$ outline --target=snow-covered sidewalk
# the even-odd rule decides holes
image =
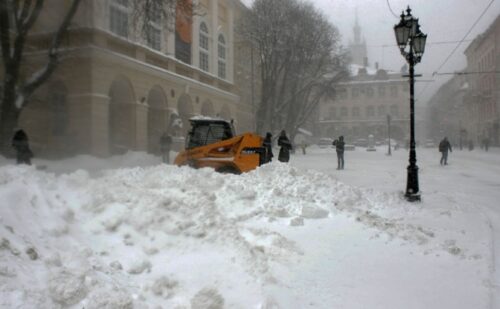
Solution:
[[[500,199],[498,172],[500,165],[495,154],[453,152],[450,157],[451,166],[439,167],[436,150],[418,151],[423,203],[409,204],[400,197],[406,181],[407,152],[402,150],[389,157],[382,152],[368,153],[360,149],[346,153],[346,171],[336,171],[335,151],[310,148],[307,155],[294,155],[289,165],[275,162],[243,175],[221,175],[209,169],[196,170],[160,164],[158,158],[139,152],[104,160],[83,156],[59,162],[35,160],[36,165],[47,166],[46,170],[12,165],[10,161],[0,158],[0,308],[43,308],[345,308],[491,308],[495,303],[494,242],[498,216],[493,205]]]

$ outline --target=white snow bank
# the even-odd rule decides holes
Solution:
[[[34,167],[5,165],[0,168],[0,307],[62,308],[128,308],[148,306],[163,306],[167,308],[253,308],[276,303],[272,291],[274,286],[287,287],[281,270],[310,254],[289,235],[321,221],[337,218],[346,224],[367,226],[370,236],[389,235],[416,246],[427,245],[424,249],[446,251],[464,258],[473,256],[474,252],[464,252],[456,242],[441,243],[430,228],[406,221],[400,215],[404,206],[399,196],[350,187],[320,172],[302,170],[278,162],[269,164],[242,175],[219,174],[210,169],[194,169],[169,165],[149,165],[158,158],[129,152],[126,157],[103,160],[87,157],[76,158],[87,170],[80,169],[72,173],[57,175],[65,170],[74,169],[75,159],[48,165],[45,172]],[[144,167],[108,169],[135,163]]]

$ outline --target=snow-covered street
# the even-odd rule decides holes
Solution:
[[[161,164],[159,158],[141,153],[133,153],[105,160],[84,156],[56,162],[35,159],[34,163],[47,169],[13,165],[13,161],[0,158],[0,307],[5,308],[494,308],[500,307],[499,268],[500,215],[497,204],[500,199],[500,150],[452,151],[448,166],[440,166],[438,150],[417,148],[422,203],[408,203],[401,197],[406,184],[407,150],[400,149],[388,157],[384,146],[370,153],[361,148],[346,152],[346,170],[337,171],[335,150],[309,147],[306,155],[296,152],[289,165],[274,162],[244,175],[222,175],[207,169],[196,170]]]

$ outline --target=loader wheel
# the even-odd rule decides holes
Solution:
[[[220,173],[227,174],[235,174],[237,175],[242,173],[236,168],[231,166],[224,166],[219,168],[216,171]]]

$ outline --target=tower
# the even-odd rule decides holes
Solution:
[[[361,38],[361,28],[358,23],[357,9],[356,11],[355,18],[355,24],[353,28],[354,40],[349,43],[349,51],[351,58],[351,63],[356,64],[362,66],[368,66],[367,59],[367,49],[365,40]]]

